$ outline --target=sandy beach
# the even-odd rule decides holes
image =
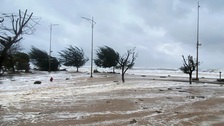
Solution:
[[[51,74],[45,73],[37,73],[9,78],[4,76],[1,80],[0,89],[0,126],[49,126],[71,126],[75,125],[80,126],[125,126],[129,125],[142,126],[148,125],[159,126],[184,126],[188,125],[201,126],[224,126],[224,87],[220,84],[212,84],[205,78],[201,79],[202,83],[194,83],[191,85],[187,82],[188,78],[184,77],[162,76],[136,75],[130,74],[125,76],[126,82],[122,84],[120,74],[98,73],[91,79],[87,73],[56,72]],[[40,80],[42,84],[33,84],[35,80]],[[54,79],[53,82],[48,81],[52,75]]]

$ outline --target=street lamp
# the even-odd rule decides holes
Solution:
[[[92,79],[93,65],[93,31],[94,25],[97,23],[93,20],[93,16],[92,19],[87,18],[85,17],[81,17],[84,19],[90,22],[92,27],[92,36],[91,49],[91,76],[90,76]]]
[[[51,47],[52,33],[52,28],[53,26],[57,26],[59,24],[52,24],[51,22],[50,27],[50,41],[49,54],[48,61],[49,59],[49,72],[51,72],[51,51],[52,53]]]
[[[194,79],[199,80],[198,75],[198,64],[199,66],[198,57],[199,50],[198,52],[199,46],[201,46],[201,44],[199,42],[199,10],[200,6],[198,1],[198,9],[197,22],[197,42],[196,46],[197,50],[196,57],[196,78]]]

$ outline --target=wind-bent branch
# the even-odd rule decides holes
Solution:
[[[120,61],[119,59],[118,63],[120,66],[119,67],[121,68],[122,72],[122,81],[125,82],[124,76],[128,69],[129,69],[134,66],[134,62],[136,59],[138,55],[138,52],[137,54],[134,52],[135,48],[131,50],[128,50],[126,54],[124,54],[121,58],[120,56]],[[131,59],[130,60],[130,55],[132,55]]]
[[[187,74],[189,74],[189,82],[191,85],[192,79],[192,74],[195,69],[195,68],[197,64],[198,63],[194,63],[196,62],[194,61],[192,56],[189,55],[187,61],[186,60],[184,57],[185,56],[181,56],[183,57],[183,62],[184,60],[183,66],[181,66],[180,70]]]

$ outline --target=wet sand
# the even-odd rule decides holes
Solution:
[[[13,101],[6,105],[2,105],[0,111],[0,125],[3,126],[13,125],[20,126],[65,126],[69,125],[88,126],[115,126],[138,125],[169,126],[167,125],[180,126],[191,125],[206,126],[210,125],[217,126],[224,126],[224,86],[220,86],[219,84],[197,83],[190,85],[187,82],[171,81],[177,78],[168,77],[169,81],[163,80],[159,77],[149,76],[126,75],[126,82],[122,83],[119,74],[98,74],[97,76],[92,78],[86,77],[71,78],[67,80],[59,78],[54,80],[51,86],[47,86],[28,90],[24,92],[19,92],[12,95],[7,95],[8,92],[5,92],[5,98],[2,92],[1,101],[14,97],[19,99]],[[57,82],[57,86],[53,84]]]

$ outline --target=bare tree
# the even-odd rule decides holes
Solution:
[[[128,69],[133,67],[134,66],[134,62],[136,59],[138,55],[135,51],[135,47],[134,49],[127,50],[127,53],[120,57],[118,62],[120,69],[121,67],[122,73],[122,82],[124,83],[125,81],[124,76]]]
[[[184,63],[183,62],[183,66],[181,66],[180,70],[187,74],[189,74],[189,81],[190,85],[192,82],[192,76],[193,70],[194,72],[197,65],[197,63],[193,60],[193,56],[191,56],[189,55],[187,60],[185,59],[183,55],[182,55]]]
[[[2,20],[1,20],[2,22],[0,26],[0,42],[2,49],[0,52],[0,70],[2,70],[2,65],[8,50],[15,44],[22,40],[24,34],[29,34],[27,35],[33,34],[35,30],[35,26],[37,25],[40,20],[40,18],[35,18],[34,19],[33,14],[34,13],[28,14],[26,9],[25,12],[23,12],[19,10],[19,14],[18,15],[14,14],[1,14],[4,16]],[[6,19],[9,19],[9,22],[6,22]]]

